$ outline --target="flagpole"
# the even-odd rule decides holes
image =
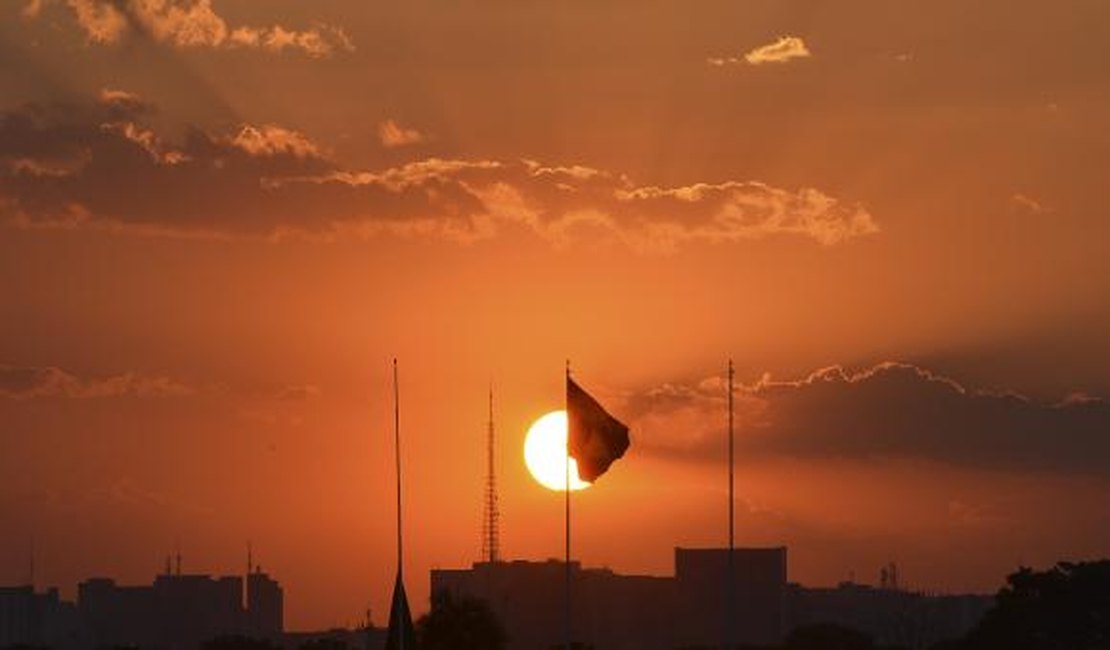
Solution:
[[[397,552],[397,559],[398,575],[402,574],[403,561],[402,530],[402,494],[401,461],[399,431],[399,389],[397,359],[393,358],[393,367],[394,409],[395,443],[396,497]]]
[[[565,482],[564,486],[565,500],[565,630],[566,650],[571,650],[571,556],[570,545],[571,541],[570,522],[570,432],[569,409],[569,404],[565,402],[565,411],[568,417],[565,456]],[[570,379],[570,364],[568,358],[565,367],[565,377],[568,387]]]
[[[397,359],[393,358],[393,367],[394,407],[396,490],[397,557],[397,581],[403,585],[403,547],[402,524],[402,493],[401,462],[399,428],[399,388]],[[405,625],[398,625],[398,649],[408,648],[409,644],[405,636]]]
[[[734,548],[734,423],[733,392],[734,370],[732,358],[728,362],[728,447],[729,461],[728,484],[729,497],[728,510],[728,532],[727,589],[727,597],[726,628],[727,632],[726,647],[730,650],[735,646],[735,616],[736,612],[735,593]]]

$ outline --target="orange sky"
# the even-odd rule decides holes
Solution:
[[[77,579],[96,574],[147,582],[179,542],[189,571],[240,572],[247,540],[287,589],[287,621],[295,630],[356,622],[368,604],[382,624],[393,570],[390,358],[401,358],[410,594],[417,610],[426,608],[428,568],[466,565],[479,555],[486,385],[495,385],[505,555],[529,559],[561,555],[561,500],[528,478],[522,462],[523,433],[533,419],[562,403],[562,360],[632,431],[632,448],[595,487],[576,498],[576,557],[625,572],[670,573],[673,546],[722,544],[726,509],[721,370],[730,355],[738,366],[738,543],[789,545],[791,579],[813,584],[876,579],[879,566],[895,559],[911,586],[940,590],[991,590],[1018,564],[1107,555],[1110,406],[1110,293],[1104,187],[1110,167],[1110,9],[1098,2],[815,3],[774,1],[404,4],[222,0],[12,0],[0,5],[0,437],[0,584],[23,581],[33,543],[37,581],[72,593]]]

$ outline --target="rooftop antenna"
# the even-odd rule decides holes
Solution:
[[[33,592],[35,583],[35,547],[34,538],[32,537],[30,542],[28,583],[31,587]]]
[[[489,409],[487,435],[487,476],[485,490],[483,529],[483,559],[489,563],[495,563],[500,560],[499,549],[499,514],[494,457],[495,435],[493,417],[493,395],[491,382],[489,390],[489,398],[488,405]]]
[[[180,577],[181,573],[182,561],[182,557],[180,547],[180,541],[178,538],[176,546],[176,562],[175,571],[176,575]]]
[[[244,577],[244,584],[243,595],[245,604],[249,609],[250,605],[250,577],[252,572],[253,560],[252,545],[250,540],[247,541],[246,574]]]

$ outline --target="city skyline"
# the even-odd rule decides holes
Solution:
[[[150,585],[143,581],[123,582],[112,576],[99,574],[82,577],[68,599],[58,584],[41,588],[32,582],[0,586],[5,597],[45,599],[52,608],[77,606],[73,613],[85,618],[83,623],[51,611],[45,620],[30,617],[47,634],[60,639],[78,629],[98,640],[95,645],[137,643],[136,635],[151,636],[163,628],[188,629],[187,616],[199,616],[186,636],[195,644],[223,635],[240,634],[262,638],[326,632],[331,629],[369,629],[384,633],[388,620],[374,620],[371,609],[364,610],[365,619],[326,629],[292,629],[284,627],[284,591],[278,579],[250,561],[250,551],[244,573],[184,570],[181,554],[166,555],[163,569],[155,574]],[[670,592],[669,580],[684,584],[684,598],[671,602],[673,593],[651,607],[680,621],[682,629],[704,631],[707,622],[695,623],[694,618],[719,618],[707,610],[721,607],[709,585],[721,571],[728,548],[673,548],[674,567],[663,575],[620,575],[608,567],[588,567],[573,558],[570,564],[576,590],[585,588],[593,604],[577,604],[586,611],[598,609],[587,617],[595,622],[607,618],[606,607],[637,608],[635,597],[657,600],[661,589]],[[852,576],[834,586],[809,586],[790,579],[786,547],[739,547],[734,550],[740,564],[736,574],[745,591],[792,590],[796,593],[886,594],[899,597],[953,599],[980,603],[961,619],[960,626],[970,626],[989,606],[994,594],[948,594],[914,590],[901,582],[896,562],[877,569],[875,583]],[[564,566],[562,559],[537,560],[509,558],[492,561],[478,558],[466,568],[432,569],[429,576],[434,594],[487,599],[498,608],[517,598],[557,599]],[[741,607],[753,609],[740,615],[746,632],[769,638],[788,632],[780,596],[761,598]],[[597,588],[612,580],[625,581],[633,588],[622,605],[619,597],[604,605],[606,587]],[[861,601],[845,610],[856,616],[876,615],[871,605]],[[556,624],[528,632],[526,636],[553,637]],[[517,613],[501,619],[514,627],[528,619]],[[489,589],[523,590],[507,600]],[[151,618],[178,618],[173,624],[165,621],[151,627]],[[170,635],[161,642],[182,643],[187,638]],[[22,629],[13,619],[5,633]],[[553,620],[559,617],[555,610],[543,614]],[[9,611],[23,612],[18,605]]]
[[[992,593],[1015,567],[1110,556],[1110,340],[1109,225],[1103,195],[1110,154],[1110,6],[1088,0],[897,3],[875,0],[822,4],[802,0],[612,1],[585,3],[386,3],[343,0],[8,0],[0,3],[0,523],[0,585],[24,581],[34,554],[36,584],[72,585],[90,573],[143,581],[178,547],[189,566],[236,567],[247,539],[288,589],[287,625],[314,630],[388,612],[395,568],[392,359],[400,359],[407,593],[416,614],[428,608],[428,572],[481,558],[487,489],[489,390],[493,384],[499,554],[540,560],[563,557],[563,495],[538,485],[524,465],[524,435],[540,416],[564,406],[564,365],[628,429],[632,446],[595,487],[574,493],[574,559],[626,575],[665,575],[675,547],[722,547],[728,542],[726,364],[735,362],[735,545],[790,547],[793,578],[828,586],[896,562],[909,585],[930,591]]]

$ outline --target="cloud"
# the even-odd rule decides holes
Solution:
[[[547,165],[531,160],[450,160],[431,158],[373,171],[344,169],[307,135],[278,125],[242,125],[227,133],[211,133],[190,127],[181,142],[167,142],[145,123],[155,108],[132,94],[106,89],[95,104],[86,107],[30,106],[0,114],[0,219],[20,228],[92,229],[148,235],[332,239],[383,235],[434,237],[463,242],[489,238],[506,231],[527,231],[559,247],[582,242],[613,242],[646,252],[670,252],[695,243],[723,244],[772,237],[798,237],[831,246],[878,232],[879,226],[865,206],[833,197],[815,188],[785,189],[750,180],[730,180],[673,187],[640,186],[624,175],[583,165]],[[120,178],[144,192],[120,192]]]
[[[296,158],[324,158],[321,149],[304,134],[275,125],[265,125],[258,127],[250,125],[243,125],[235,136],[229,139],[230,144],[253,156],[275,157],[288,154]]]
[[[782,36],[775,42],[755,48],[745,54],[744,59],[748,64],[755,65],[770,63],[784,63],[797,58],[804,58],[812,56],[810,52],[802,38],[794,36]]]
[[[277,25],[265,27],[243,26],[231,27],[214,9],[210,0],[65,0],[65,5],[72,11],[88,42],[103,45],[117,44],[128,34],[139,33],[156,42],[183,49],[196,48],[248,48],[274,52],[296,49],[314,58],[328,57],[339,51],[353,51],[353,44],[343,30],[321,23],[305,30],[296,30]],[[26,5],[23,15],[32,18],[40,15],[43,0]]]
[[[142,99],[139,95],[127,91],[116,89],[102,88],[98,96],[99,104],[106,106],[116,108],[126,114],[143,114],[154,107]]]
[[[44,0],[28,0],[21,12],[24,17],[30,19],[37,18],[41,11]]]
[[[389,119],[380,123],[378,127],[379,138],[382,145],[388,148],[393,148],[422,143],[427,140],[427,136],[415,129],[402,127],[392,119]]]
[[[293,384],[282,387],[275,395],[275,399],[279,401],[304,401],[318,397],[322,394],[322,390],[318,386],[311,384]]]
[[[1044,214],[1052,212],[1052,210],[1043,205],[1041,202],[1027,195],[1020,193],[1015,193],[1010,198],[1009,202],[1012,209],[1021,212],[1032,214]]]
[[[54,366],[36,367],[24,367],[0,364],[0,398],[15,400],[26,400],[40,398],[62,398],[89,399],[119,397],[136,397],[140,398],[194,395],[195,389],[179,381],[163,375],[152,375],[131,371],[102,378],[82,378]]]
[[[300,49],[313,58],[328,58],[337,51],[354,51],[354,45],[345,32],[338,28],[321,24],[309,30],[303,31],[288,30],[280,26],[265,28],[239,27],[230,32],[229,41],[232,46],[259,48],[271,52],[280,52],[286,49]]]
[[[171,165],[179,164],[188,160],[188,156],[180,151],[168,149],[154,132],[133,122],[123,121],[119,122],[108,122],[101,125],[101,129],[107,132],[114,132],[145,151],[156,164]]]
[[[768,377],[736,390],[737,444],[741,458],[767,454],[797,458],[918,459],[979,468],[1110,474],[1110,403],[1084,395],[1052,404],[1039,404],[1018,395],[973,390],[926,369],[910,364],[887,362],[853,373],[839,366],[821,369],[800,380],[775,381]],[[690,385],[664,385],[627,396],[623,413],[631,423],[636,440],[655,453],[683,457],[719,457],[723,450],[725,413],[724,389],[719,377]]]

